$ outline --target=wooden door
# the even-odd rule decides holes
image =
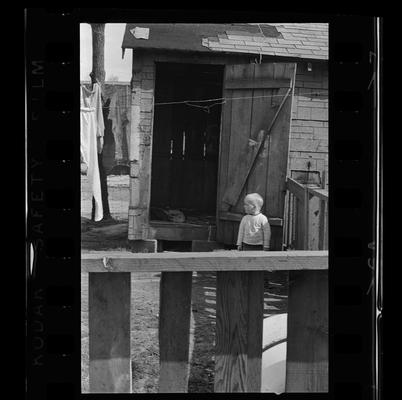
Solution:
[[[240,220],[244,214],[243,205],[244,196],[248,193],[257,192],[265,199],[262,211],[269,219],[272,231],[271,250],[282,250],[283,215],[289,144],[289,135],[296,68],[296,63],[267,63],[262,64],[226,65],[223,92],[226,100],[222,111],[220,155],[218,178],[217,211],[217,240],[226,244],[235,244]]]

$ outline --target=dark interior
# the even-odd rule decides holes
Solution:
[[[156,70],[155,97],[152,154],[151,205],[151,220],[152,218],[152,208],[162,208],[179,209],[185,214],[186,218],[191,215],[215,216],[216,210],[217,181],[221,108],[221,100],[208,100],[222,98],[223,66],[173,63],[157,63]],[[171,104],[159,104],[163,103],[181,102],[191,100],[187,103]]]

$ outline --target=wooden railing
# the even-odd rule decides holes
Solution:
[[[315,185],[304,185],[291,178],[287,178],[287,210],[285,218],[285,241],[288,247],[299,250],[328,250],[328,191]]]
[[[261,392],[261,377],[264,280],[264,271],[289,271],[286,383],[286,392],[328,392],[328,255],[326,251],[287,251],[257,252],[217,251],[212,252],[166,253],[95,252],[82,254],[82,271],[89,273],[89,378],[90,392],[132,392],[130,334],[131,272],[161,272],[159,327],[160,366],[159,393],[187,392],[189,373],[189,347],[192,277],[192,271],[216,271],[216,323],[214,392]]]

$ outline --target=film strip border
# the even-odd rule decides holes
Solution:
[[[330,255],[330,293],[333,314],[330,318],[332,357],[330,378],[333,383],[335,398],[346,396],[358,399],[371,398],[380,399],[382,394],[382,355],[381,351],[382,325],[381,315],[382,305],[382,267],[379,257],[379,231],[381,222],[379,184],[381,133],[380,129],[381,61],[380,43],[381,23],[379,18],[361,18],[339,17],[330,26],[330,56],[330,75],[331,79],[330,94],[331,109],[330,120],[330,181]]]
[[[27,170],[26,180],[27,230],[26,254],[27,310],[27,393],[29,398],[58,399],[71,399],[81,396],[80,307],[80,209],[79,136],[78,101],[79,61],[79,29],[80,13],[75,9],[27,9],[25,13],[26,94]],[[381,345],[378,298],[381,285],[378,267],[379,256],[378,227],[378,170],[379,138],[378,123],[379,57],[377,36],[378,22],[375,18],[339,17],[327,17],[330,24],[330,209],[330,369],[329,396],[337,398],[347,395],[357,399],[378,398],[381,391]],[[126,13],[117,20],[128,17]],[[113,15],[120,15],[114,8]]]
[[[26,172],[27,240],[26,244],[27,306],[27,326],[26,363],[27,367],[26,386],[28,398],[47,398],[71,399],[79,397],[80,387],[76,385],[80,379],[80,332],[77,322],[80,306],[79,277],[80,238],[79,231],[79,160],[73,132],[79,132],[79,120],[74,120],[73,112],[78,106],[74,89],[80,77],[74,64],[79,58],[79,34],[78,25],[73,23],[74,9],[25,9],[26,135]]]

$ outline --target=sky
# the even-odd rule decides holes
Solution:
[[[106,82],[110,76],[117,76],[120,82],[129,82],[131,78],[132,58],[132,51],[127,49],[123,60],[121,46],[126,24],[120,23],[107,23],[105,26],[105,64]],[[84,23],[80,25],[80,80],[85,81],[90,80],[89,74],[92,70],[92,34],[90,24]]]

